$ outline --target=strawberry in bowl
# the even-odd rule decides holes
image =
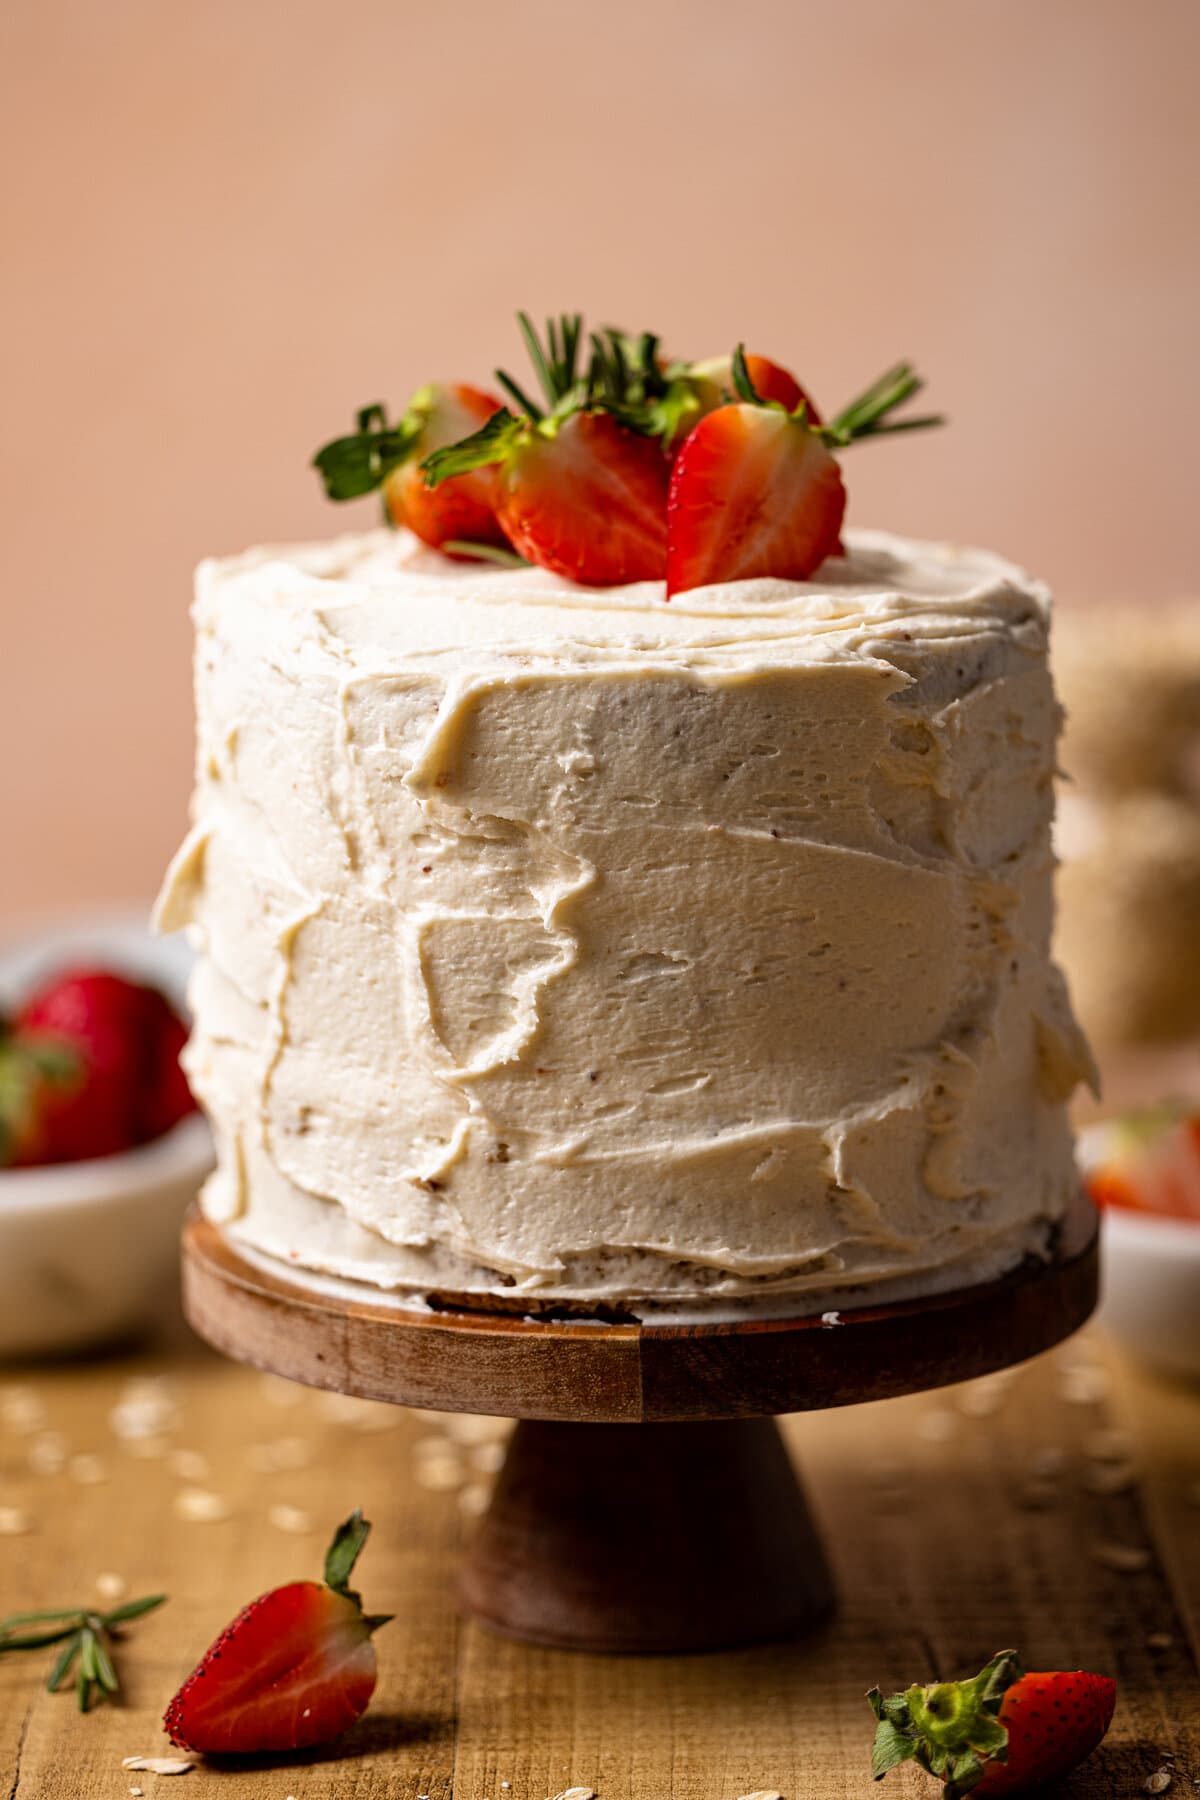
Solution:
[[[140,919],[114,915],[92,922],[51,927],[0,946],[0,1358],[43,1354],[112,1340],[151,1325],[177,1304],[178,1237],[182,1216],[212,1165],[211,1134],[192,1097],[178,1059],[188,1033],[181,1008],[190,954],[183,942],[154,939]]]
[[[1200,1378],[1200,1105],[1178,1102],[1119,1117],[1088,1129],[1080,1144],[1085,1186],[1102,1213],[1105,1257],[1100,1320],[1142,1359],[1171,1375]]]

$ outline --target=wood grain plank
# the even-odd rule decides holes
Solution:
[[[1178,1757],[1174,1800],[1200,1771],[1200,1684],[1190,1632],[1200,1614],[1200,1515],[1188,1497],[1200,1451],[1200,1398],[1138,1377],[1088,1336],[998,1381],[786,1421],[841,1588],[841,1610],[830,1628],[804,1644],[689,1658],[600,1658],[532,1649],[456,1623],[452,1592],[465,1531],[458,1484],[474,1497],[495,1453],[484,1422],[448,1421],[305,1392],[196,1353],[171,1361],[122,1359],[0,1378],[0,1505],[26,1507],[38,1520],[30,1536],[0,1538],[0,1590],[5,1608],[84,1598],[103,1569],[122,1574],[132,1592],[165,1585],[172,1603],[134,1629],[121,1656],[127,1702],[80,1719],[68,1698],[43,1693],[39,1658],[0,1658],[0,1795],[6,1800],[124,1800],[129,1784],[162,1794],[165,1786],[121,1771],[121,1756],[164,1747],[157,1721],[166,1698],[219,1626],[253,1593],[318,1565],[329,1527],[358,1501],[377,1525],[361,1571],[370,1602],[399,1616],[378,1638],[382,1680],[370,1715],[340,1746],[285,1763],[192,1772],[180,1799],[299,1800],[545,1800],[570,1785],[594,1787],[603,1800],[729,1800],[767,1786],[795,1800],[868,1800],[866,1686],[967,1670],[1010,1641],[1033,1663],[1095,1664],[1118,1675],[1121,1701],[1109,1743],[1060,1791],[1065,1800],[1135,1795],[1166,1749]],[[140,1456],[113,1435],[109,1416],[132,1378],[165,1373],[179,1405],[163,1445],[206,1457],[204,1479],[182,1475],[177,1456]],[[1120,1494],[1091,1493],[1098,1431],[1129,1433],[1143,1477]],[[72,1453],[99,1455],[107,1478],[94,1485],[29,1469],[29,1451],[46,1429],[62,1432]],[[207,1525],[175,1518],[175,1495],[190,1484],[221,1495],[231,1516]],[[19,1431],[5,1420],[5,1394],[19,1383],[45,1410],[41,1431]],[[1096,1562],[1096,1550],[1113,1545],[1145,1553],[1145,1566],[1124,1574]],[[281,1503],[311,1515],[311,1533],[284,1534],[269,1518]],[[308,1456],[305,1466],[265,1471],[262,1447],[283,1441],[283,1463]],[[903,1800],[931,1792],[913,1771],[887,1784]],[[1031,1496],[1030,1474],[1048,1461],[1062,1469]],[[722,1573],[713,1567],[694,1597],[702,1608]]]

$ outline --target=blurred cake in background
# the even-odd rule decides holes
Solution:
[[[1176,1051],[1178,1072],[1171,1080],[1184,1086],[1200,1072],[1200,607],[1190,603],[1148,612],[1129,608],[1060,608],[1055,623],[1054,663],[1058,689],[1068,717],[1060,757],[1067,780],[1060,792],[1056,842],[1061,860],[1057,946],[1079,1013],[1109,1079],[1126,1089],[1133,1057]]]

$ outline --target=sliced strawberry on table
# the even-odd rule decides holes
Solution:
[[[877,1687],[866,1696],[878,1721],[871,1762],[876,1781],[909,1760],[943,1782],[943,1800],[957,1800],[969,1793],[982,1797],[1014,1795],[1039,1789],[1072,1771],[1101,1742],[1112,1720],[1116,1689],[1111,1678],[1085,1671],[1023,1672],[1013,1650],[997,1654],[974,1679],[915,1686],[885,1699]]]
[[[434,451],[480,429],[503,405],[495,396],[465,384],[432,383],[418,390],[398,424],[388,427],[383,406],[366,407],[358,415],[356,433],[325,445],[314,460],[331,498],[344,501],[382,488],[386,511],[392,523],[405,526],[426,543],[456,557],[486,556],[489,549],[503,549],[508,542],[495,514],[495,481],[490,469],[471,470],[434,491],[421,475],[421,461]]]
[[[366,1710],[376,1685],[376,1657],[371,1635],[392,1615],[365,1615],[359,1595],[347,1585],[371,1527],[357,1510],[337,1531],[325,1561],[324,1582],[300,1581],[275,1588],[250,1603],[217,1638],[169,1704],[163,1722],[169,1737],[179,1748],[216,1755],[294,1750],[327,1741],[343,1732]]]
[[[662,578],[666,565],[667,461],[647,408],[643,370],[631,362],[624,333],[592,338],[592,360],[585,375],[578,370],[581,322],[577,316],[548,324],[544,347],[526,315],[519,317],[545,397],[545,406],[531,399],[507,373],[496,373],[520,411],[502,410],[470,438],[432,454],[422,466],[434,491],[471,470],[493,470],[497,489],[496,515],[514,549],[532,562],[585,585],[605,586]]]
[[[847,408],[828,427],[814,424],[804,398],[793,410],[762,395],[756,388],[741,347],[732,358],[733,384],[740,398],[705,415],[686,439],[672,469],[669,494],[667,596],[705,585],[764,576],[800,581],[808,579],[827,557],[838,553],[847,496],[833,449],[885,432],[920,428],[939,421],[929,418],[894,421],[887,415],[917,392],[922,383],[907,364],[897,365]]]

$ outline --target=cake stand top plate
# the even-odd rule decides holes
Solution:
[[[603,1423],[729,1419],[817,1409],[886,1398],[970,1379],[1030,1358],[1070,1336],[1094,1310],[1098,1291],[1098,1223],[1094,1207],[1081,1193],[1064,1220],[1055,1257],[1044,1263],[1030,1261],[1000,1279],[921,1299],[843,1311],[836,1326],[816,1316],[702,1324],[560,1322],[478,1312],[410,1312],[369,1294],[348,1300],[247,1260],[224,1234],[194,1207],[183,1229],[184,1310],[197,1333],[228,1356],[314,1387],[398,1404],[524,1418]]]

